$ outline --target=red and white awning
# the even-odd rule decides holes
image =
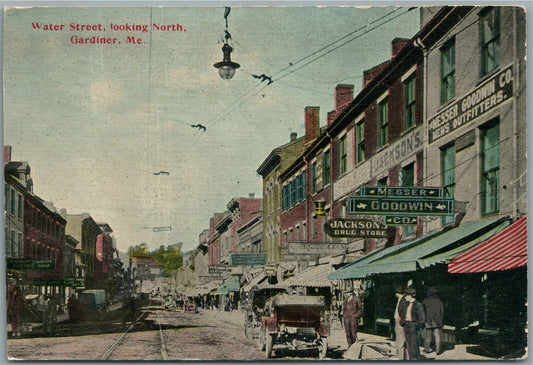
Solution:
[[[506,229],[488,240],[473,247],[454,258],[448,265],[448,273],[473,273],[499,271],[513,269],[527,265],[528,258],[527,253],[527,217],[521,217]]]

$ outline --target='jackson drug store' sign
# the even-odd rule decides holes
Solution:
[[[428,140],[430,144],[488,112],[501,104],[513,96],[513,67],[510,65],[496,74],[479,86],[461,98],[444,109],[428,121]]]

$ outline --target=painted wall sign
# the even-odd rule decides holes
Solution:
[[[475,119],[494,109],[513,96],[513,65],[510,65],[494,75],[482,84],[464,96],[441,111],[428,121],[428,143],[430,144],[461,127],[466,125]]]
[[[247,254],[231,254],[230,258],[230,262],[232,266],[253,265],[265,265],[267,262],[267,254],[253,254],[249,253]]]
[[[411,215],[415,214],[420,215],[451,215],[454,211],[454,199],[435,199],[413,200],[410,201],[405,199],[383,198],[355,197],[351,197],[348,201],[348,214],[367,214],[390,215]]]
[[[327,221],[324,225],[325,233],[331,237],[362,238],[387,238],[386,230],[386,226],[381,222],[368,219],[355,219],[335,218]]]
[[[385,216],[385,223],[390,226],[416,226],[418,222],[418,216],[387,216],[389,215]]]
[[[419,127],[401,138],[382,151],[379,152],[373,157],[372,162],[373,163],[372,170],[373,175],[376,175],[385,170],[387,170],[417,152],[423,145],[423,135],[422,128]]]
[[[342,243],[321,243],[293,242],[288,242],[288,254],[290,255],[294,254],[299,255],[303,254],[306,255],[319,255],[340,254],[345,252],[345,248],[346,244]]]
[[[230,271],[231,269],[232,268],[227,265],[210,265],[209,264],[208,269],[209,274],[221,274]]]
[[[424,199],[429,198],[443,198],[443,188],[433,187],[394,187],[360,186],[360,196],[367,197],[390,197],[411,199],[422,198]]]

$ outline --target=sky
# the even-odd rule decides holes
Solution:
[[[304,107],[320,106],[321,127],[326,124],[326,114],[334,108],[334,89],[336,84],[354,84],[356,93],[360,90],[363,71],[390,59],[390,41],[396,37],[410,38],[419,30],[419,12],[406,7],[300,6],[233,6],[228,17],[232,61],[241,64],[231,81],[221,79],[213,64],[222,60],[222,48],[225,28],[224,7],[220,6],[162,6],[32,7],[7,9],[4,14],[4,144],[12,147],[12,161],[29,161],[36,195],[71,214],[89,213],[96,222],[106,222],[112,227],[118,249],[124,252],[131,246],[146,242],[149,250],[181,242],[185,251],[197,247],[200,233],[209,227],[209,220],[215,213],[224,212],[231,198],[262,195],[262,181],[256,170],[273,149],[288,142],[292,131],[304,135]],[[72,37],[84,39],[93,36],[116,39],[115,44],[79,44]],[[134,25],[147,26],[147,31],[114,30]],[[273,77],[270,85],[252,76],[262,74]],[[176,31],[157,30],[149,25],[173,27]],[[157,227],[172,227],[168,230],[153,231]],[[86,30],[82,25],[94,26],[97,30]],[[127,43],[127,37],[134,37],[135,43]],[[190,125],[205,125],[205,131]]]

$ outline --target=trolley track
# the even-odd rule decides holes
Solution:
[[[132,333],[134,328],[138,326],[143,319],[147,317],[148,313],[152,313],[155,314],[157,324],[156,329],[158,333],[157,337],[158,346],[161,354],[162,360],[169,360],[166,344],[163,332],[159,313],[160,307],[154,307],[151,302],[141,313],[128,327],[106,350],[101,357],[100,360],[104,361],[109,360],[119,347],[127,342],[128,335]]]

